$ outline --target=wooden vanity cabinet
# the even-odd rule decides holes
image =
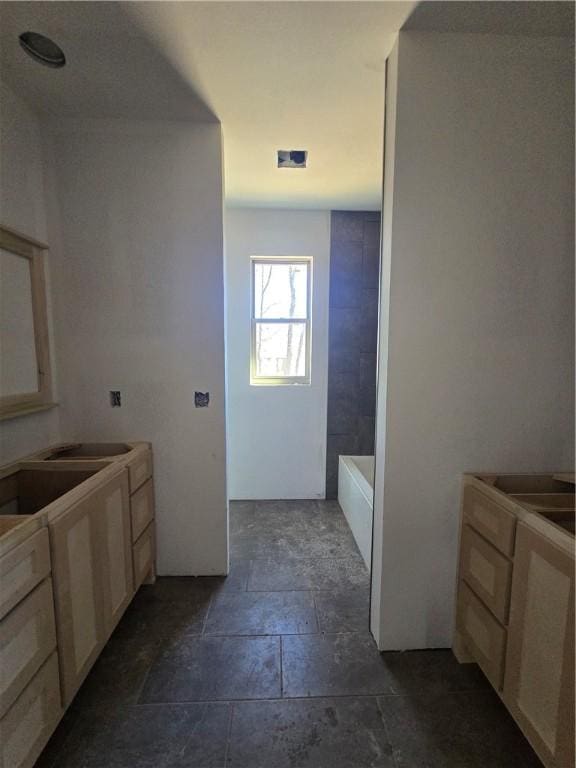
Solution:
[[[101,511],[99,521],[100,579],[102,591],[102,599],[104,626],[107,640],[119,621],[134,595],[134,583],[132,561],[131,522],[128,479],[126,469],[119,478],[112,481],[100,492],[99,504]]]
[[[56,446],[0,469],[0,505],[12,504],[17,512],[0,515],[0,768],[31,768],[122,616],[140,584],[153,582],[155,575],[155,530],[151,448],[147,442],[122,445],[92,444]],[[107,456],[109,451],[120,449],[117,455]]]
[[[574,736],[575,698],[574,582],[575,556],[574,528],[575,508],[574,488],[568,475],[466,475],[464,479],[457,592],[456,624],[453,648],[456,658],[462,663],[474,661],[480,666],[538,755],[547,768],[575,768]]]
[[[574,748],[574,656],[575,652],[574,613],[574,555],[525,523],[519,523],[517,529],[510,619],[509,623],[503,698],[509,709],[545,764],[556,766],[574,766],[575,757]]]
[[[70,702],[92,666],[133,595],[133,589],[128,492],[128,473],[125,469],[105,484],[83,498],[49,522],[55,593],[56,616],[63,702],[65,706]]]

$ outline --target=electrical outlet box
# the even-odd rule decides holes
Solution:
[[[119,391],[110,391],[110,403],[111,407],[121,407],[121,392]]]
[[[196,408],[208,407],[210,399],[209,392],[203,392],[195,391],[194,396],[194,403]]]

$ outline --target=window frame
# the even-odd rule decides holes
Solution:
[[[250,349],[250,386],[311,386],[311,350],[312,328],[312,278],[313,256],[250,256],[250,308],[251,326]],[[266,264],[273,265],[283,264],[290,265],[299,263],[307,264],[306,297],[306,318],[286,318],[282,317],[262,318],[256,318],[255,304],[256,265]],[[296,323],[305,325],[305,372],[303,376],[263,376],[257,374],[256,345],[258,324],[273,324],[275,323]]]

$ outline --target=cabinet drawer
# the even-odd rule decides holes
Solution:
[[[469,486],[464,488],[463,507],[465,521],[504,554],[509,556],[513,556],[516,521],[516,517],[510,512],[497,504],[487,496],[473,487]]]
[[[152,520],[154,516],[154,495],[153,482],[150,478],[138,491],[131,496],[130,503],[132,530],[132,542],[136,541]]]
[[[4,555],[0,560],[0,581],[2,586],[0,592],[0,619],[4,616],[38,584],[50,573],[50,557],[48,531],[44,528],[33,535]]]
[[[56,646],[56,640],[53,598],[51,580],[47,579],[0,622],[0,717],[4,714]]]
[[[461,581],[459,585],[458,612],[458,628],[463,638],[467,648],[496,689],[501,690],[504,667],[504,658],[506,642],[506,631],[496,620],[473,593],[465,583]]]
[[[55,728],[61,716],[61,707],[57,655],[53,653],[0,721],[0,736],[1,764],[2,768],[32,768]]]
[[[462,534],[461,549],[460,575],[485,604],[503,624],[507,624],[508,619],[512,571],[512,563],[474,531],[470,526],[464,525]]]
[[[154,564],[155,548],[155,540],[154,523],[151,523],[133,546],[133,555],[134,583],[135,589],[139,588]]]
[[[138,456],[128,464],[129,473],[130,491],[131,494],[135,492],[152,474],[152,460],[151,451],[146,451]]]

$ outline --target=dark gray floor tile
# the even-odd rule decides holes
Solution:
[[[354,539],[342,514],[328,513],[315,505],[295,509],[288,514],[273,509],[269,513],[257,512],[234,533],[231,540],[231,554],[233,561],[256,559],[271,559],[276,562],[299,558],[327,558],[357,556],[358,552]]]
[[[75,706],[114,705],[136,703],[147,674],[160,648],[160,640],[144,636],[140,638],[128,640],[112,636],[78,693],[74,702]]]
[[[302,537],[304,532],[291,526],[286,526],[283,530],[271,532],[263,528],[256,533],[245,531],[236,535],[230,544],[231,559],[234,563],[240,560],[270,558],[276,560],[286,558],[292,558],[301,556],[303,544]]]
[[[354,558],[340,559],[287,559],[279,562],[271,560],[254,560],[248,584],[248,591],[317,590],[342,590],[369,585],[369,574],[360,556]]]
[[[283,696],[290,697],[361,695],[391,693],[392,689],[390,676],[372,637],[367,633],[350,633],[331,635],[311,635],[289,636],[282,639]]]
[[[190,603],[202,602],[210,590],[210,577],[201,576],[197,577],[188,576],[184,577],[166,576],[158,577],[153,585],[143,585],[138,591],[132,604],[141,605],[171,602]]]
[[[314,595],[320,628],[320,632],[325,633],[356,632],[369,632],[369,589],[366,587],[355,590],[349,590],[338,592],[316,591]]]
[[[207,591],[211,593],[212,597],[223,593],[245,591],[246,589],[251,566],[250,560],[237,559],[230,562],[230,570],[227,576],[202,577]]]
[[[307,521],[302,524],[303,532],[298,553],[298,557],[309,558],[332,559],[350,558],[352,559],[359,558],[360,554],[353,536],[343,516],[324,515]]]
[[[230,516],[251,510],[253,507],[255,502],[251,500],[234,500],[229,502],[229,512]]]
[[[227,763],[231,768],[366,768],[394,768],[391,751],[375,699],[365,698],[359,699],[344,698],[269,702],[244,702],[235,704]]]
[[[72,727],[79,717],[81,710],[72,705],[67,710],[35,764],[33,768],[59,768],[60,764],[58,761],[59,756],[63,749],[66,742],[72,731]]]
[[[398,694],[436,694],[460,691],[489,689],[489,684],[476,664],[458,664],[451,650],[424,650],[422,651],[388,652],[382,654],[383,660],[387,667],[390,674],[393,691]]]
[[[315,528],[304,529],[302,536],[307,538],[302,539],[299,546],[291,549],[290,557],[294,558],[315,559],[353,559],[361,557],[359,551],[351,534],[343,535],[336,531],[325,530],[322,532]],[[288,556],[282,559],[280,555],[277,559],[287,560]]]
[[[137,639],[148,638],[175,638],[184,636],[201,634],[210,601],[210,592],[207,591],[195,600],[167,600],[147,599],[139,600],[137,595],[132,604],[127,610],[117,627],[114,634],[115,638]]]
[[[90,708],[82,710],[57,759],[57,768],[186,768],[219,768],[224,764],[230,714],[230,705],[220,704],[196,704],[183,706],[134,706],[115,708]]]
[[[280,696],[280,637],[188,637],[183,641],[174,643],[166,647],[157,658],[150,671],[140,698],[141,703],[151,703],[267,698]]]
[[[281,592],[261,592],[227,593],[214,600],[211,606],[205,628],[205,635],[270,635],[312,633],[318,632],[318,627],[313,596],[308,592],[300,591],[294,592],[285,591]]]
[[[259,513],[278,522],[290,522],[283,516],[289,516],[304,512],[315,512],[318,506],[316,500],[300,499],[294,500],[281,500],[255,501],[255,514]],[[280,518],[275,516],[280,514]]]
[[[393,749],[397,768],[521,768],[542,768],[541,764],[494,691],[475,691],[471,692],[444,694],[440,696],[392,696],[379,698],[379,702]]]

